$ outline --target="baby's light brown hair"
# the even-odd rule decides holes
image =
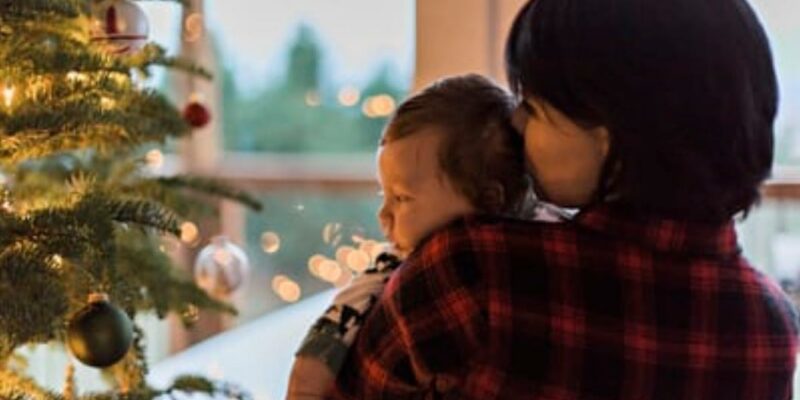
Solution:
[[[458,192],[464,195],[479,212],[495,214],[516,215],[524,211],[526,194],[530,186],[525,167],[523,138],[513,130],[510,119],[516,103],[511,94],[488,79],[477,74],[468,74],[439,80],[401,103],[385,129],[381,141],[381,145],[414,135],[426,128],[435,128],[443,134],[438,156],[440,168]]]

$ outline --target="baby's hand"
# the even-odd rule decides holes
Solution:
[[[333,387],[335,377],[326,364],[318,359],[310,357],[298,356],[295,360],[290,377],[288,390],[286,400],[309,400],[326,399]]]

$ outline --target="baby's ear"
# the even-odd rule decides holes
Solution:
[[[483,193],[481,194],[482,204],[486,211],[492,213],[499,213],[503,211],[505,204],[505,194],[504,187],[499,182],[493,181],[484,186]]]

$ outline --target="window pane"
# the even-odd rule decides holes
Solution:
[[[744,253],[750,261],[777,281],[782,281],[785,286],[800,278],[800,202],[765,201],[754,209],[745,221],[737,226]]]
[[[386,117],[407,91],[413,67],[413,2],[390,0],[340,0],[335,2],[320,0],[269,1],[227,0],[206,2],[207,23],[222,71],[217,79],[222,86],[223,104],[223,126],[225,149],[233,151],[301,152],[366,152],[374,149]]]
[[[242,303],[238,305],[241,315],[235,323],[244,323],[262,314],[306,298],[323,290],[333,288],[337,280],[341,284],[345,282],[350,272],[346,258],[336,261],[337,250],[370,246],[381,237],[375,216],[380,201],[374,189],[325,191],[311,189],[287,189],[271,190],[261,196],[266,211],[261,213],[247,213],[245,227],[246,249],[251,261],[251,274]],[[351,264],[357,262],[357,257],[350,257]],[[310,269],[310,264],[314,264],[314,273]]]
[[[781,0],[751,0],[750,4],[755,8],[766,29],[770,40],[779,81],[780,91],[780,105],[775,132],[777,141],[776,146],[776,164],[781,165],[800,166],[800,29],[798,29],[798,17],[800,17],[800,2]]]

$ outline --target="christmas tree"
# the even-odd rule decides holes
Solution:
[[[193,375],[177,379],[171,388],[151,389],[144,380],[147,370],[143,344],[143,331],[132,322],[138,313],[154,312],[161,318],[170,313],[186,316],[188,324],[198,308],[234,313],[230,306],[208,295],[160,248],[164,235],[180,236],[181,221],[207,215],[214,208],[197,200],[197,192],[232,199],[256,209],[260,205],[247,195],[208,179],[188,176],[155,176],[147,171],[143,149],[190,134],[193,127],[208,121],[203,109],[196,103],[182,113],[161,93],[142,84],[153,68],[165,67],[202,77],[208,74],[188,61],[168,56],[162,47],[146,41],[146,18],[136,3],[129,0],[21,0],[0,2],[0,168],[3,177],[0,214],[0,399],[149,399],[181,393],[204,393],[232,398],[245,397],[225,385]],[[77,394],[70,375],[62,393],[55,393],[26,376],[18,350],[24,345],[62,342],[82,363],[107,370],[114,387],[105,393]]]

